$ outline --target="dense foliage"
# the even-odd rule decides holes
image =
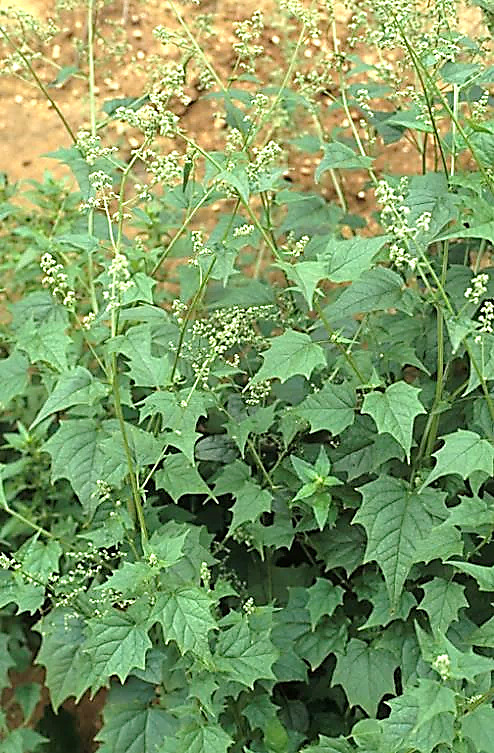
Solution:
[[[284,40],[289,58],[276,86],[256,78],[263,24],[261,12],[237,25],[235,74],[223,84],[190,26],[172,3],[181,31],[155,33],[184,54],[181,64],[165,64],[141,99],[112,100],[98,113],[91,95],[91,131],[72,133],[74,142],[54,155],[69,167],[77,183],[56,181],[49,175],[23,192],[5,178],[1,186],[2,271],[10,316],[1,315],[0,399],[3,407],[1,473],[0,680],[7,688],[10,670],[34,663],[46,669],[45,685],[55,713],[67,699],[108,688],[98,751],[115,753],[492,753],[494,644],[494,485],[494,279],[490,269],[494,229],[494,134],[489,87],[494,80],[487,39],[470,38],[456,30],[454,5],[437,0],[425,10],[403,2],[357,3],[352,22],[354,51],[342,51],[330,2],[308,8],[294,0],[280,3],[285,22],[299,25]],[[226,124],[224,150],[209,152],[186,136],[173,103],[187,101],[183,86],[196,69],[209,97],[215,97]],[[9,730],[4,716],[2,752],[51,750],[47,733],[29,722],[42,692],[39,683],[14,688],[25,722]],[[11,10],[1,28],[10,62],[29,77],[38,63],[27,42],[53,32]],[[287,147],[319,156],[315,183],[334,182],[336,202],[300,190],[286,178]],[[378,206],[372,231],[347,207],[343,177],[353,170],[364,171]],[[417,149],[416,168],[410,176],[385,174],[374,165],[389,146],[409,142]],[[104,134],[115,119],[140,135],[128,162]],[[311,71],[298,70],[298,56],[313,39],[329,45]],[[92,2],[88,2],[89,43],[85,49],[90,95],[94,90]],[[361,60],[362,38],[381,52],[374,65]],[[325,130],[327,104],[341,115],[341,127]],[[491,22],[490,3],[478,0]]]

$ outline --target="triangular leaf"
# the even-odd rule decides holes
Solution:
[[[270,348],[262,354],[264,362],[252,381],[256,383],[269,379],[278,378],[283,383],[293,376],[302,373],[308,380],[315,368],[326,366],[326,359],[321,346],[311,340],[309,335],[288,328],[282,335],[271,339]]]
[[[351,639],[348,645],[345,654],[337,656],[337,662],[332,681],[333,685],[342,684],[351,706],[359,705],[371,716],[375,715],[379,704],[383,696],[388,693],[395,694],[394,674],[397,664],[395,659],[390,652],[370,645],[361,640]]]
[[[325,262],[325,275],[332,281],[338,283],[356,281],[369,269],[374,258],[388,240],[387,236],[368,238],[357,237],[342,241],[331,238],[323,252],[317,255],[320,262]]]
[[[435,466],[429,475],[422,488],[429,485],[438,478],[447,475],[460,475],[464,480],[476,471],[482,471],[492,477],[494,470],[494,449],[490,443],[474,432],[459,429],[454,432],[441,438],[445,441],[443,447],[433,454],[437,461]]]
[[[411,567],[417,561],[417,547],[421,540],[430,530],[432,518],[425,505],[425,498],[413,490],[402,480],[386,476],[382,477],[359,488],[364,500],[361,508],[353,519],[353,523],[360,523],[365,527],[368,539],[365,557],[366,562],[375,560],[382,569],[393,606],[399,597],[405,580]]]
[[[370,414],[376,423],[379,433],[387,432],[393,436],[405,450],[408,460],[410,453],[414,420],[417,415],[427,412],[418,397],[420,390],[404,382],[400,381],[389,386],[384,392],[373,392],[366,395],[361,412]]]
[[[103,615],[91,618],[87,624],[89,635],[84,644],[83,651],[89,655],[91,666],[91,684],[93,693],[102,687],[106,687],[111,676],[116,675],[122,683],[126,680],[132,669],[137,668],[144,669],[146,653],[152,646],[148,633],[149,626],[148,611],[136,608],[125,611],[110,609]]]
[[[162,626],[165,644],[171,640],[175,641],[181,653],[191,652],[203,660],[210,656],[209,639],[209,632],[216,627],[216,623],[211,614],[212,599],[205,591],[195,586],[184,586],[173,591],[159,594],[152,610],[151,621],[158,622]]]

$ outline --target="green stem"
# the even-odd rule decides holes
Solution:
[[[97,133],[96,122],[95,82],[94,49],[94,25],[93,21],[94,11],[94,0],[88,0],[87,15],[87,34],[88,56],[88,75],[89,97],[90,121],[90,129],[92,137],[95,137]],[[94,282],[94,262],[93,251],[91,248],[88,253],[88,281],[92,308],[94,313],[97,314],[99,309]],[[94,207],[90,207],[88,214],[88,234],[91,239],[94,234]]]
[[[51,104],[73,142],[76,143],[76,138],[68,122],[60,109],[38,76],[26,55],[15,44],[10,38],[4,27],[0,26],[0,32],[8,42],[12,46],[23,61],[36,84],[46,98]]]
[[[164,252],[159,258],[152,269],[150,274],[154,277],[155,273],[170,254],[177,241],[179,240],[183,232],[184,232],[194,216],[203,205],[209,198],[216,188],[213,184],[206,192],[183,222],[180,228],[176,232]]]
[[[211,262],[209,267],[188,309],[185,316],[180,333],[176,349],[175,357],[170,377],[170,384],[173,385],[175,375],[183,344],[188,323],[195,309],[201,298],[210,276],[217,258],[215,256]]]
[[[22,515],[16,511],[10,508],[4,497],[0,502],[0,509],[2,509],[8,514],[39,533],[49,538],[57,539],[51,532],[50,532],[33,522],[26,518]],[[3,488],[0,493],[3,497]]]
[[[330,341],[335,344],[359,380],[361,385],[365,383],[365,379],[363,375],[360,371],[351,354],[343,344],[338,341],[336,331],[331,326],[327,318],[324,314],[318,301],[315,301],[314,308],[317,312],[330,338]]]
[[[143,511],[141,497],[138,484],[128,439],[121,403],[118,381],[117,358],[115,352],[112,356],[112,386],[114,398],[115,411],[119,425],[127,463],[132,492],[132,497],[129,501],[128,508],[131,519],[138,520],[143,543],[148,542],[148,534]]]

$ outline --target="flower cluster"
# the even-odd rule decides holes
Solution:
[[[485,119],[486,116],[489,97],[490,95],[488,90],[484,90],[481,96],[477,101],[472,103],[471,108],[471,117],[473,121],[479,122]]]
[[[306,99],[310,106],[312,112],[317,112],[317,98],[322,92],[326,91],[332,86],[333,82],[332,78],[333,68],[330,61],[324,61],[322,68],[313,67],[309,72],[296,71],[294,75],[294,81],[297,86],[302,97]]]
[[[303,255],[306,247],[310,239],[307,235],[302,236],[297,240],[295,240],[295,235],[291,230],[288,235],[286,244],[282,246],[282,250],[288,255],[293,258],[296,259]]]
[[[156,89],[162,101],[165,96],[168,100],[176,96],[182,104],[186,106],[190,104],[191,98],[185,93],[184,88],[186,80],[185,69],[183,65],[175,62],[171,62],[160,68],[160,79],[157,85]]]
[[[284,11],[295,18],[306,27],[309,37],[313,40],[319,40],[321,34],[319,26],[320,20],[320,14],[315,10],[311,8],[306,8],[300,0],[280,0],[280,9]]]
[[[243,603],[242,608],[245,614],[249,616],[250,615],[254,613],[255,613],[256,609],[255,603],[253,597],[250,597]]]
[[[100,136],[92,136],[88,131],[80,130],[77,134],[77,138],[76,145],[86,161],[90,165],[94,165],[97,159],[102,158],[109,158],[113,152],[118,151],[117,146],[107,147],[102,146]]]
[[[118,198],[117,194],[113,190],[113,182],[111,176],[102,170],[96,170],[88,176],[93,193],[80,205],[80,211],[84,211],[90,209],[107,208],[111,200]]]
[[[263,54],[264,48],[260,45],[254,44],[259,38],[264,28],[264,22],[262,10],[255,10],[250,19],[234,23],[235,34],[239,41],[233,44],[233,48],[240,60],[239,66],[252,75],[255,71],[255,59]]]
[[[233,238],[249,236],[253,233],[255,229],[254,225],[250,224],[243,224],[243,225],[236,227],[233,232]]]
[[[134,284],[130,278],[129,266],[129,262],[126,256],[121,253],[116,253],[108,268],[108,273],[111,279],[110,290],[103,290],[103,298],[107,302],[106,311],[109,312],[119,307],[123,293],[130,288]]]
[[[211,591],[211,573],[207,563],[203,561],[200,566],[200,576],[202,584],[207,591]]]
[[[438,655],[432,664],[433,669],[437,671],[443,681],[448,680],[451,676],[451,662],[448,654],[441,654],[443,655]]]
[[[42,279],[42,285],[50,289],[53,296],[65,306],[72,307],[75,302],[75,293],[70,287],[67,281],[68,277],[64,270],[63,266],[57,262],[51,254],[47,252],[41,257],[40,265],[44,275]]]
[[[480,333],[493,334],[494,332],[494,302],[491,300],[487,300],[482,303],[482,306],[478,316],[478,321],[480,325]]]
[[[246,395],[245,400],[247,405],[253,406],[261,404],[271,393],[271,382],[267,380],[257,382],[249,381],[242,392]]]
[[[152,186],[159,184],[165,185],[173,188],[181,181],[183,169],[181,163],[182,157],[179,152],[175,150],[165,155],[158,155],[153,149],[147,149],[142,152],[141,157],[146,164],[146,170],[152,175],[151,182]]]
[[[283,152],[282,147],[276,142],[271,140],[262,148],[253,147],[252,151],[255,156],[255,160],[246,166],[247,173],[254,191],[258,181],[267,175],[269,170],[280,156]]]
[[[209,256],[213,253],[205,244],[203,240],[203,235],[201,231],[196,230],[191,232],[192,243],[193,251],[192,255],[189,259],[188,263],[193,266],[199,266],[199,259],[202,257]]]
[[[421,248],[418,240],[419,234],[428,232],[432,215],[428,212],[424,212],[416,219],[414,224],[409,224],[410,207],[405,204],[405,194],[407,190],[407,178],[402,178],[397,191],[384,180],[379,181],[375,191],[377,203],[382,206],[381,213],[381,222],[388,232],[393,235],[394,239],[390,246],[390,260],[399,268],[408,266],[413,272],[418,264],[418,254]]]
[[[88,330],[90,329],[96,318],[96,316],[95,312],[91,311],[86,315],[82,317],[81,322],[83,329]]]
[[[203,388],[207,389],[211,368],[216,358],[221,358],[232,365],[238,365],[239,357],[239,350],[246,346],[265,347],[266,343],[264,338],[259,333],[256,325],[259,318],[273,316],[274,307],[267,305],[246,308],[234,307],[214,311],[208,319],[199,319],[192,324],[190,341],[184,347],[184,355],[191,361],[191,365],[197,379],[201,381]],[[238,358],[231,361],[236,354]]]
[[[488,274],[482,273],[472,278],[471,285],[465,290],[464,297],[471,303],[478,305],[482,297],[486,291],[489,278]]]
[[[131,108],[121,107],[117,108],[115,115],[118,119],[141,131],[146,137],[150,138],[158,134],[171,138],[177,134],[179,129],[178,127],[179,117],[166,108],[168,98],[166,94],[155,91],[149,95],[151,104],[145,104],[136,111]]]

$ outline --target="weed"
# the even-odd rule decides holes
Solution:
[[[16,10],[3,13],[4,71],[32,79],[51,101],[72,142],[54,155],[72,171],[77,187],[47,177],[27,193],[2,181],[2,270],[10,303],[4,322],[0,382],[3,439],[1,474],[1,681],[8,687],[7,670],[33,661],[46,669],[46,687],[55,713],[68,700],[109,688],[97,740],[103,753],[490,753],[494,716],[494,610],[485,594],[493,591],[494,457],[492,210],[494,199],[491,43],[460,31],[461,9],[451,2],[348,2],[350,40],[342,44],[338,14],[330,2],[280,1],[276,24],[286,24],[286,66],[275,82],[262,82],[265,22],[261,11],[235,23],[232,73],[225,83],[208,53],[212,17],[193,16],[168,0],[174,24],[155,29],[155,39],[178,50],[179,60],[154,67],[146,92],[97,105],[95,43],[99,5],[85,3],[87,39],[78,43],[80,69],[58,72],[88,81],[88,129],[79,130],[60,109],[41,76],[42,44],[57,32]],[[224,147],[213,151],[188,135],[182,116],[193,76],[225,121]],[[39,695],[18,687],[15,694],[25,721],[11,729],[4,714],[2,751],[42,749],[47,740],[31,723]],[[320,157],[314,180],[332,187],[334,203],[285,179],[294,148]],[[352,213],[345,187],[347,171],[359,171],[377,206],[372,218]],[[414,148],[411,174],[384,173],[379,166],[394,145]],[[126,157],[110,134],[116,121],[132,135],[132,152]],[[493,13],[478,0],[489,24]]]

